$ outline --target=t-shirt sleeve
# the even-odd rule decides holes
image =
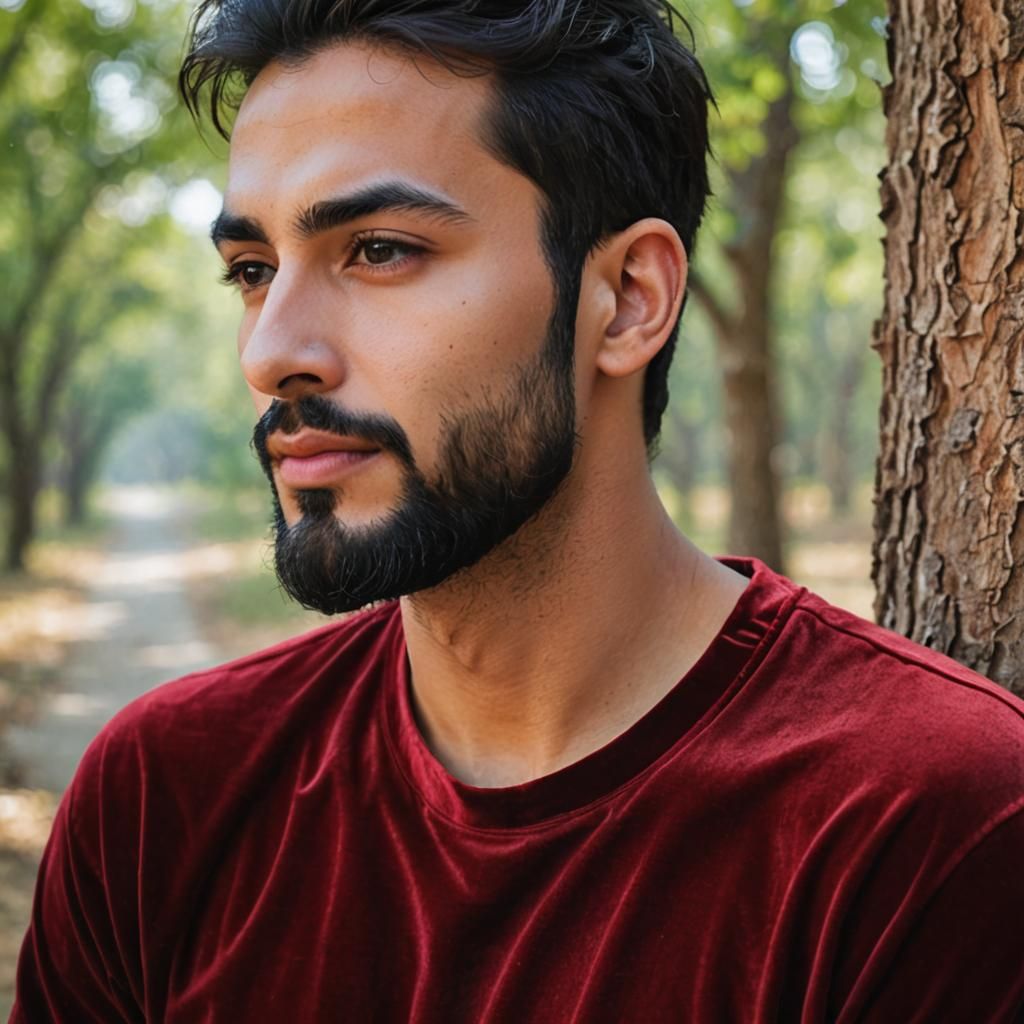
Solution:
[[[60,806],[41,863],[34,898],[31,921],[22,946],[17,969],[16,998],[9,1024],[110,1024],[143,1021],[144,1017],[124,983],[125,971],[119,954],[115,931],[108,914],[104,888],[83,850],[79,850],[74,822],[73,792],[69,790]]]
[[[883,935],[876,963],[868,962],[844,1009],[837,1016],[838,1024],[924,1024],[941,1020],[947,1024],[1024,1024],[1024,800],[974,841],[905,929],[895,950],[882,951],[887,944]]]

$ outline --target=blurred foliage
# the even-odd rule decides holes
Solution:
[[[215,283],[219,263],[205,236],[223,185],[226,146],[198,134],[177,101],[173,86],[190,7],[168,0],[0,0],[0,130],[5,156],[0,165],[0,266],[5,283],[0,315],[0,480],[5,500],[0,516],[9,538],[21,490],[54,482],[69,490],[76,462],[90,482],[100,472],[120,481],[192,479],[240,489],[258,483],[261,475],[248,448],[253,409],[239,375],[233,339],[238,303]],[[883,0],[691,0],[684,7],[718,100],[718,114],[712,113],[716,194],[701,240],[698,264],[725,302],[741,303],[721,249],[743,229],[741,198],[731,192],[738,175],[764,147],[763,117],[790,79],[796,86],[794,114],[801,137],[789,169],[785,214],[774,248],[775,313],[786,434],[779,456],[789,474],[808,478],[836,472],[833,440],[840,438],[854,482],[869,473],[874,456],[879,374],[869,344],[871,322],[882,302],[876,172],[883,164],[883,125],[877,81],[885,69]],[[695,483],[720,479],[723,448],[715,341],[701,306],[690,299],[673,370],[672,401],[657,473],[676,494],[679,519],[687,521],[687,495]],[[842,389],[850,391],[849,424],[839,424]]]
[[[232,333],[233,313],[196,272],[208,268],[211,282],[217,265],[204,236],[220,199],[208,177],[222,174],[223,152],[213,153],[176,100],[175,81],[190,6],[175,0],[8,0],[0,6],[0,131],[6,157],[0,166],[0,267],[5,283],[0,315],[0,456],[7,567],[18,568],[35,527],[35,498],[49,480],[67,491],[69,520],[80,519],[82,494],[97,473],[111,440],[133,416],[159,409],[180,423],[168,432],[200,436],[184,475],[200,465],[215,468],[203,451],[220,448],[220,434],[237,435],[245,417],[244,388],[223,391],[232,360],[223,340]],[[167,476],[157,447],[135,452],[136,473]]]

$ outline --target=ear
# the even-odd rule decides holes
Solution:
[[[609,240],[597,253],[593,268],[614,297],[614,310],[603,331],[596,359],[596,366],[608,377],[625,377],[645,368],[666,342],[679,315],[687,278],[687,257],[677,231],[665,220],[648,218],[635,223]]]

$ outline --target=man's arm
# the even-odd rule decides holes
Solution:
[[[929,899],[906,921],[899,911],[867,962],[836,1016],[837,1024],[935,1024],[1022,1024],[1024,1020],[1024,806],[1024,801],[968,843]]]
[[[81,835],[75,825],[73,789],[69,789],[62,801],[42,859],[34,897],[31,922],[20,953],[17,972],[16,999],[9,1024],[110,1024],[145,1021],[144,1014],[130,991],[102,879],[81,845]]]

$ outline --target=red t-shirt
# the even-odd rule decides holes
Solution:
[[[452,779],[426,749],[411,715],[402,621],[393,603],[250,657],[158,688],[122,711],[92,743],[63,802],[41,868],[32,923],[20,958],[15,1022],[198,1024],[579,1022],[998,1022],[1024,1019],[1024,703],[956,664],[838,610],[754,562],[730,562],[753,581],[697,666],[654,708],[610,744],[551,776],[508,788],[480,790]]]

